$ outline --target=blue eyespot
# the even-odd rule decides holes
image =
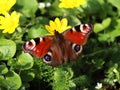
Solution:
[[[51,61],[51,56],[47,54],[44,56],[44,60],[47,62]]]
[[[79,45],[75,45],[74,47],[74,51],[77,52],[79,52],[81,50],[81,46]]]

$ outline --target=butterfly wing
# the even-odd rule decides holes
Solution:
[[[82,47],[86,42],[89,35],[93,30],[93,26],[90,24],[81,24],[79,25],[74,27],[66,31],[61,34],[56,31],[55,32],[55,36],[48,36],[36,38],[26,42],[23,46],[23,49],[24,51],[29,53],[39,58],[42,58],[45,63],[52,66],[57,66],[61,64],[65,61],[69,62],[70,61],[75,60],[77,57],[82,51]]]
[[[33,55],[39,58],[43,58],[44,56],[47,52],[51,46],[52,44],[52,37],[46,37],[48,36],[44,37],[39,37],[26,42],[26,43],[23,44],[23,49],[24,51]]]
[[[70,41],[76,44],[81,45],[85,45],[87,41],[88,37],[93,30],[93,25],[91,24],[81,24],[79,25],[74,27],[68,30],[63,33],[65,38]]]

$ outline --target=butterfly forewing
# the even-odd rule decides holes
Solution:
[[[77,44],[82,45],[86,44],[87,40],[87,39],[89,35],[93,30],[93,25],[91,24],[81,24],[79,25],[74,27],[64,32],[64,37],[68,40],[72,42]]]
[[[51,46],[52,44],[52,38],[50,37],[39,37],[37,38],[36,38],[26,42],[25,44],[24,42],[23,49],[24,51],[29,53],[39,58],[45,57],[44,56],[47,52]]]

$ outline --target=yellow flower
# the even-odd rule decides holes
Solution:
[[[61,33],[68,29],[69,28],[71,28],[71,26],[67,26],[68,22],[66,18],[64,18],[61,20],[58,18],[57,17],[54,21],[50,20],[49,24],[51,25],[49,26],[50,25],[45,25],[45,27],[51,35],[54,35],[54,32],[55,30],[59,32],[60,33]]]
[[[15,28],[17,28],[19,24],[18,25],[19,22],[20,14],[15,12],[15,11],[11,13],[11,15],[7,13],[6,13],[2,16],[0,16],[0,30],[3,30],[3,33],[9,33],[10,34],[14,32],[15,30]]]
[[[72,8],[77,7],[81,5],[86,4],[86,1],[84,0],[60,0],[61,2],[59,5],[60,8]]]
[[[16,0],[0,0],[0,13],[4,13],[9,11],[12,6],[16,3]]]

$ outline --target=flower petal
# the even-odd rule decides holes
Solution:
[[[62,30],[60,29],[61,27],[61,23],[59,18],[56,18],[55,21],[56,26],[56,30],[58,31]]]
[[[9,10],[16,2],[16,0],[8,0],[8,4]]]
[[[3,15],[5,16],[0,16],[0,29],[3,29],[3,33],[10,33],[10,34],[14,32],[15,30],[15,28],[17,28],[19,24],[18,25],[19,22],[20,14],[15,12],[15,11],[11,13],[11,15],[7,13],[5,14]]]
[[[60,8],[71,8],[78,7],[80,5],[86,4],[86,1],[84,0],[60,0],[61,2],[59,5]]]
[[[54,31],[52,30],[50,26],[46,25],[45,26],[45,27],[48,31],[50,34],[50,35],[54,35]]]
[[[50,21],[51,32],[52,31],[54,31],[56,27],[56,24],[52,21]]]
[[[61,21],[61,27],[66,27],[68,23],[66,18],[63,18]]]
[[[47,32],[50,32],[50,34],[54,35],[54,30],[58,31],[60,33],[64,32],[66,29],[70,28],[70,26],[67,26],[68,21],[66,20],[68,19],[64,18],[61,20],[58,18],[57,17],[54,21],[54,22],[50,20],[50,23],[49,21],[50,26],[46,25],[45,24],[45,28],[49,31]]]
[[[0,13],[4,13],[9,11],[12,6],[16,3],[16,0],[0,0]]]

